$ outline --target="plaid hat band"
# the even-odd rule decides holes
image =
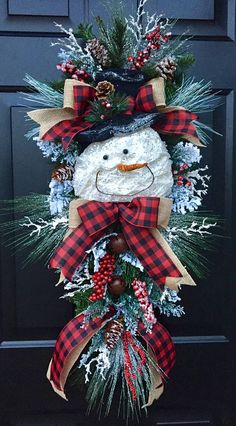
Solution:
[[[42,137],[43,140],[48,140],[61,139],[64,149],[67,149],[72,141],[79,133],[83,132],[97,124],[93,122],[86,121],[86,116],[91,113],[91,108],[90,102],[95,98],[96,92],[94,88],[85,84],[82,84],[73,86],[74,106],[74,117],[71,119],[63,119],[52,126]],[[197,144],[200,144],[196,130],[192,121],[197,119],[196,115],[182,108],[176,107],[168,107],[166,110],[162,108],[161,113],[157,117],[157,121],[153,128],[157,131],[166,134],[179,134]],[[127,109],[122,114],[130,116],[135,112],[149,113],[158,111],[158,107],[156,103],[156,93],[151,83],[140,87],[135,98],[131,96],[127,97]],[[47,114],[50,115],[50,109]]]

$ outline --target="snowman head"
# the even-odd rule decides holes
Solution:
[[[138,196],[170,196],[173,181],[170,157],[165,145],[156,131],[149,127],[130,134],[115,136],[103,142],[91,143],[77,159],[75,168],[74,181],[74,185],[75,195],[88,200],[107,201],[129,201]]]

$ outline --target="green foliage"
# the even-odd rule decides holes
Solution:
[[[177,66],[180,72],[184,73],[184,72],[192,66],[195,62],[195,58],[193,54],[192,54],[189,53],[179,57],[177,60]]]
[[[64,86],[65,80],[52,80],[54,81],[49,81],[48,84],[51,88],[57,91],[62,92],[64,88]]]
[[[92,111],[85,119],[86,121],[99,123],[97,122],[103,122],[105,118],[106,119],[112,118],[114,116],[126,110],[128,106],[128,98],[124,95],[119,94],[115,93],[112,93],[106,101],[110,102],[111,108],[112,109],[107,109],[106,106],[102,105],[101,101],[98,99],[94,99],[96,100],[89,102],[92,107]]]
[[[175,74],[175,83],[180,87],[184,76],[187,71],[195,62],[195,58],[193,54],[187,53],[187,54],[180,56],[177,60],[177,68]]]
[[[74,305],[75,303],[75,310],[76,316],[85,310],[86,310],[91,303],[88,298],[91,294],[92,292],[89,288],[89,290],[82,292],[78,292],[74,294],[73,299],[71,299],[71,301]]]
[[[157,71],[156,66],[154,63],[148,62],[150,63],[146,63],[142,68],[142,71],[144,74],[147,80],[149,80],[160,76],[160,74],[158,70]]]
[[[24,79],[24,80],[29,87],[31,88],[32,92],[28,93],[23,93],[23,99],[34,104],[38,104],[46,107],[50,107],[59,108],[63,106],[63,93],[55,89],[48,84],[43,82],[39,81],[27,74]]]
[[[100,32],[100,37],[101,41],[107,49],[110,61],[110,67],[118,68],[122,68],[127,62],[127,48],[128,44],[127,25],[124,17],[118,15],[114,15],[112,19],[112,24],[110,29],[107,29],[103,21],[100,17],[96,17],[96,21]]]
[[[167,230],[162,230],[164,236],[182,263],[199,278],[205,277],[209,271],[209,258],[206,254],[212,251],[215,251],[219,243],[220,238],[222,238],[222,220],[217,216],[207,211],[203,211],[199,212],[191,212],[184,214],[172,214],[170,220]],[[195,230],[192,231],[192,225],[194,225]]]
[[[82,23],[81,22],[73,32],[74,36],[77,38],[81,38],[86,41],[90,40],[90,39],[94,38],[94,36],[92,28],[92,24]]]
[[[6,200],[2,201],[1,213],[15,218],[13,219],[4,221],[0,226],[0,231],[3,237],[3,244],[12,250],[12,254],[26,250],[26,255],[23,264],[25,267],[28,263],[32,263],[41,259],[45,259],[46,264],[56,247],[63,239],[68,225],[66,220],[56,223],[50,213],[48,205],[48,196],[43,194],[30,194],[30,195],[19,197],[13,200]]]

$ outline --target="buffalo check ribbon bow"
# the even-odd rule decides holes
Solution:
[[[160,202],[160,198],[150,197],[136,197],[130,203],[114,202],[107,202],[89,201],[77,208],[82,222],[59,246],[50,261],[49,266],[56,269],[60,268],[62,275],[70,281],[76,269],[80,267],[87,255],[88,250],[92,247],[94,243],[104,235],[104,230],[116,222],[119,221],[125,238],[130,249],[138,258],[150,277],[162,288],[165,283],[167,278],[178,279],[183,275],[170,256],[169,257],[162,245],[157,241],[151,231],[157,227],[158,211]]]
[[[103,327],[104,327],[114,314],[114,309],[112,309],[102,318],[98,317],[90,320],[87,323],[84,313],[80,314],[67,323],[59,335],[55,346],[53,355],[48,369],[47,376],[55,392],[59,394],[62,398],[66,399],[64,388],[69,373],[82,352],[93,336]],[[175,362],[176,355],[174,345],[169,332],[158,322],[154,324],[151,332],[147,333],[143,323],[139,320],[137,332],[144,340],[147,344],[149,352],[155,366],[154,370],[150,364],[152,383],[149,392],[149,397],[147,405],[151,405],[154,399],[157,399],[163,391],[163,383],[166,379]]]
[[[90,114],[91,110],[90,102],[95,98],[96,92],[95,88],[87,84],[71,79],[66,79],[64,89],[64,104],[63,108],[57,108],[41,109],[28,112],[29,117],[40,124],[39,138],[43,140],[53,140],[57,138],[62,141],[64,149],[67,149],[75,136],[97,124],[86,121],[86,116]],[[130,116],[135,112],[159,112],[156,123],[152,127],[157,131],[164,134],[176,134],[197,145],[202,145],[199,140],[193,120],[198,119],[197,115],[190,112],[181,107],[166,107],[165,102],[165,96],[164,79],[160,77],[151,80],[146,84],[139,88],[136,98],[129,96],[128,101],[127,110],[122,113]]]

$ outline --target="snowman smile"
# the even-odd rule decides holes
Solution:
[[[123,196],[133,196],[142,192],[146,190],[151,187],[155,179],[155,177],[151,169],[147,163],[138,163],[134,164],[118,164],[115,169],[109,170],[98,170],[96,175],[96,179],[95,183],[97,191],[101,193],[106,195]],[[132,193],[128,191],[127,192],[123,192],[120,187],[119,182],[117,182],[120,178],[124,177],[124,172],[131,172],[127,174],[132,178],[133,173],[138,174],[138,169],[142,169],[145,168],[148,172],[148,179],[145,178],[145,185],[142,189],[139,186],[138,191]],[[106,192],[106,189],[102,188],[101,182],[99,182],[100,178],[104,181],[105,174],[107,171],[108,177],[111,172],[116,172],[116,176],[112,177],[116,179],[116,184],[117,188],[119,192],[115,194],[115,191],[110,192]],[[122,178],[120,183],[123,187],[122,183],[124,182]]]

